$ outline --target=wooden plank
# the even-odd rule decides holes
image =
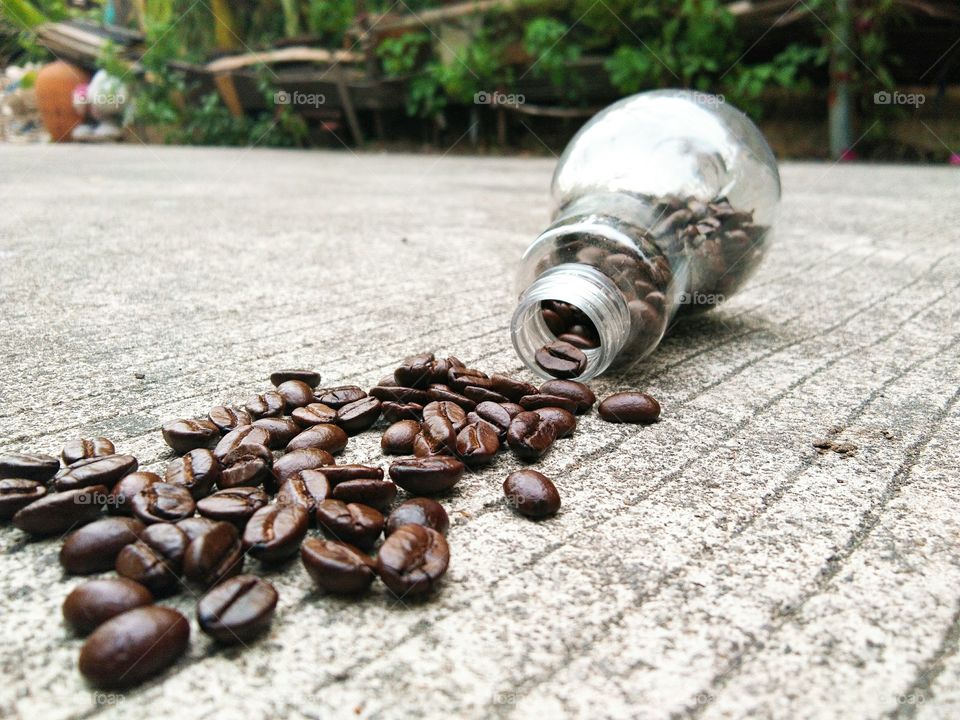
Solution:
[[[326,63],[361,63],[364,59],[363,54],[344,50],[329,50],[321,48],[292,47],[269,51],[249,53],[221,58],[206,64],[206,69],[211,72],[220,72],[240,69],[256,65],[295,62]]]

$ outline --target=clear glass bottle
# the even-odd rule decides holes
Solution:
[[[553,222],[524,252],[517,280],[519,302],[512,320],[512,337],[517,353],[536,374],[548,376],[533,359],[537,349],[559,337],[583,349],[588,359],[581,380],[644,357],[655,349],[677,313],[710,309],[737,290],[756,268],[769,242],[780,196],[780,179],[775,158],[759,130],[747,117],[717,96],[682,90],[639,93],[609,106],[586,124],[566,147],[553,176],[552,193],[556,206]]]

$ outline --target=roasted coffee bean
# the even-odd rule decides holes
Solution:
[[[347,503],[334,499],[327,499],[317,505],[315,513],[317,525],[336,540],[349,543],[363,549],[368,549],[373,546],[383,530],[385,520],[383,515],[374,508],[359,503]]]
[[[510,401],[519,402],[524,396],[534,394],[538,392],[536,386],[526,382],[518,381],[503,375],[493,373],[490,377],[490,389],[504,396]]]
[[[189,642],[190,626],[186,618],[173,608],[155,606],[139,607],[117,615],[96,628],[83,645],[79,661],[80,672],[95,686],[106,688],[123,688],[133,686],[159,673],[175,662],[186,650]]]
[[[366,397],[367,393],[361,388],[357,386],[341,386],[315,391],[315,401],[328,406],[334,409],[338,409],[348,404]]]
[[[413,420],[418,422],[422,419],[423,405],[416,403],[404,403],[389,401],[383,401],[381,405],[381,409],[384,419],[388,422],[392,423],[404,420]]]
[[[556,336],[561,334],[565,331],[567,324],[565,320],[554,310],[550,308],[542,308],[541,313],[542,317],[548,329]]]
[[[252,515],[244,529],[242,540],[244,549],[252,556],[264,562],[277,562],[296,553],[307,531],[309,520],[308,512],[298,505],[282,503],[265,506]]]
[[[221,643],[230,644],[249,641],[268,628],[272,620],[278,600],[278,593],[272,584],[254,575],[240,575],[224,581],[205,594],[197,603],[197,619],[201,630]]]
[[[447,418],[439,415],[435,415],[425,419],[421,424],[421,430],[414,440],[414,454],[418,457],[426,457],[438,455],[453,455],[456,450],[456,433],[452,424]]]
[[[552,445],[556,437],[556,430],[553,424],[543,419],[535,412],[525,411],[514,417],[507,433],[507,441],[509,446],[520,459],[527,461],[536,460],[546,453]]]
[[[344,429],[332,424],[318,424],[302,431],[287,444],[287,451],[303,450],[309,448],[318,448],[332,454],[338,454],[345,448],[348,442],[348,436]]]
[[[302,432],[303,428],[294,421],[292,417],[284,416],[280,417],[271,417],[261,418],[253,422],[253,426],[263,428],[267,430],[270,436],[268,447],[277,450],[285,448],[292,439]]]
[[[412,388],[400,387],[376,386],[370,390],[370,394],[383,402],[391,401],[391,402],[407,404],[412,403],[418,404],[424,406],[432,400],[428,392],[424,390]]]
[[[447,382],[451,388],[461,393],[465,387],[472,385],[482,380],[489,379],[486,374],[478,370],[471,368],[462,367],[458,368],[451,368],[448,374]]]
[[[196,516],[194,517],[186,518],[176,523],[176,526],[184,532],[190,542],[204,534],[214,527],[218,521],[209,518]]]
[[[138,541],[122,547],[116,557],[115,569],[120,576],[129,578],[147,587],[153,595],[160,597],[172,594],[178,591],[180,587],[179,577],[182,571],[185,553],[190,542],[186,534],[175,525],[166,523],[147,526]]]
[[[76,587],[66,598],[62,607],[62,614],[68,625],[79,635],[86,635],[108,620],[122,613],[135,608],[151,605],[154,599],[148,589],[139,583],[123,577],[91,580]]]
[[[589,336],[573,332],[565,332],[557,336],[557,340],[571,345],[576,348],[583,350],[590,349],[594,349],[600,346],[600,341]],[[573,326],[577,328],[582,326]]]
[[[7,521],[21,509],[45,496],[47,489],[42,483],[33,480],[13,478],[0,479],[0,520]]]
[[[9,478],[14,478],[34,480],[40,482],[46,482],[55,476],[61,465],[58,459],[48,455],[15,453],[0,456],[0,479]]]
[[[554,407],[564,409],[572,413],[576,410],[577,406],[576,401],[564,396],[537,393],[537,394],[528,395],[521,399],[520,404],[524,410],[537,410],[541,408]]]
[[[454,486],[463,473],[465,468],[462,462],[452,457],[439,456],[433,457],[396,460],[390,465],[389,474],[395,483],[412,494],[417,495],[428,495],[443,492]]]
[[[241,528],[256,511],[267,504],[269,499],[266,493],[260,487],[245,487],[241,486],[217,491],[197,503],[197,510],[203,516],[216,520],[227,521]]]
[[[263,393],[255,394],[248,398],[244,406],[244,408],[252,418],[257,419],[264,417],[277,417],[282,415],[285,409],[285,401],[282,395],[274,390],[270,390]]]
[[[336,423],[346,432],[351,435],[359,433],[369,428],[379,419],[381,412],[381,401],[374,397],[369,396],[343,406],[338,410]]]
[[[332,498],[349,503],[358,503],[372,507],[382,512],[386,510],[396,497],[398,487],[391,481],[372,479],[357,479],[344,481],[335,485],[332,492]]]
[[[182,454],[194,449],[208,447],[218,440],[221,435],[220,428],[208,419],[181,419],[165,423],[162,428],[162,436],[167,445],[176,452]]]
[[[424,421],[432,417],[440,417],[445,419],[450,422],[455,432],[459,432],[466,424],[466,412],[459,405],[446,401],[434,401],[425,406],[423,412]]]
[[[337,415],[337,410],[322,403],[312,402],[304,407],[296,408],[291,414],[294,421],[300,426],[304,428],[319,424],[331,424],[335,423]]]
[[[400,527],[390,534],[378,551],[377,564],[377,571],[381,579],[396,596],[404,598],[422,595],[434,590],[449,566],[449,548],[443,535],[435,530],[419,525],[409,524]]]
[[[334,457],[328,452],[320,448],[311,447],[303,449],[290,451],[274,462],[273,473],[277,480],[281,484],[295,473],[303,470],[314,469],[321,469],[325,466],[335,465]]]
[[[311,370],[299,369],[286,369],[272,372],[270,378],[271,384],[277,387],[288,381],[295,380],[305,383],[311,388],[316,388],[319,384],[321,380],[320,373]]]
[[[357,548],[342,542],[308,538],[301,547],[301,560],[311,578],[318,587],[328,592],[342,594],[354,594],[367,590],[375,577],[375,562],[368,556]]]
[[[313,518],[317,504],[330,497],[332,493],[332,485],[323,472],[319,470],[305,470],[289,478],[280,488],[277,495],[277,504],[298,505],[306,510],[309,518]]]
[[[412,454],[414,439],[420,431],[420,423],[415,420],[408,419],[395,422],[386,429],[381,439],[381,449],[385,454],[404,455]]]
[[[378,466],[370,466],[358,464],[348,464],[346,465],[339,465],[329,466],[322,468],[324,474],[332,485],[335,486],[346,481],[359,480],[382,480],[384,475],[383,468]]]
[[[387,519],[385,530],[385,535],[390,535],[403,525],[414,524],[430,528],[445,535],[449,527],[449,517],[442,505],[432,499],[420,497],[406,501],[393,510]]]
[[[510,401],[507,397],[493,390],[477,386],[469,386],[464,388],[463,393],[468,397],[478,403],[487,402],[492,402],[501,403]]]
[[[136,458],[130,455],[114,455],[96,457],[78,461],[61,471],[55,478],[55,487],[58,492],[96,485],[104,485],[110,488],[124,476],[137,470],[138,462]]]
[[[521,405],[514,403],[509,402],[505,403],[499,403],[502,408],[506,410],[511,419],[524,410]]]
[[[230,452],[222,459],[222,468],[218,482],[218,488],[223,489],[245,486],[264,485],[268,490],[278,484],[273,473],[273,455],[268,448],[261,445],[241,445]]]
[[[287,380],[276,387],[276,392],[282,396],[285,402],[286,409],[291,411],[295,408],[303,407],[314,402],[314,395],[313,388],[308,384],[299,380]]]
[[[577,421],[573,413],[568,410],[557,407],[546,407],[534,410],[540,417],[553,425],[557,439],[565,438],[571,436],[576,427]]]
[[[190,451],[167,465],[164,482],[186,488],[195,500],[207,496],[220,480],[222,470],[220,462],[210,450],[203,448]]]
[[[87,574],[109,570],[114,567],[117,556],[123,547],[138,540],[146,528],[141,521],[131,518],[114,517],[97,520],[71,533],[64,542],[59,553],[59,559],[66,572],[73,574]]]
[[[573,378],[583,374],[587,367],[587,357],[581,350],[566,342],[560,341],[554,341],[545,345],[535,352],[535,360],[538,366],[551,375],[558,378]]]
[[[214,448],[214,453],[221,461],[231,451],[242,445],[259,445],[268,447],[273,439],[268,429],[250,424],[239,427],[227,433]]]
[[[443,401],[452,403],[460,407],[466,412],[473,410],[476,406],[476,402],[462,394],[455,392],[446,386],[435,385],[431,385],[427,391],[430,397],[435,401]]]
[[[493,460],[500,446],[499,436],[496,429],[484,420],[474,424],[465,426],[458,435],[456,441],[456,452],[459,458],[469,465],[486,464]]]
[[[247,411],[226,406],[217,406],[210,410],[208,418],[213,424],[217,426],[221,433],[225,434],[239,427],[251,424],[252,419]]]
[[[509,474],[503,485],[503,489],[509,504],[514,507],[523,515],[533,518],[541,518],[554,514],[559,510],[561,502],[559,494],[551,480],[544,475],[536,471],[528,469],[524,469]]]
[[[189,543],[183,560],[183,573],[186,578],[205,587],[210,587],[223,580],[241,573],[243,569],[243,551],[239,533],[234,525],[228,522],[220,522],[213,528]]]
[[[504,439],[511,423],[512,417],[504,406],[500,404],[491,402],[483,402],[478,405],[475,412],[478,417],[493,426],[498,432],[500,439]]]
[[[61,457],[64,464],[68,466],[81,460],[115,454],[115,446],[109,439],[102,437],[90,439],[78,439],[70,441],[62,448]]]
[[[133,497],[152,484],[162,482],[162,478],[156,473],[145,471],[138,471],[125,476],[115,484],[109,495],[107,502],[107,510],[109,514],[127,516],[132,515],[132,503]]]
[[[382,377],[377,383],[378,386],[391,387],[398,387],[394,377],[393,373],[391,373]]]
[[[598,409],[598,413],[603,420],[615,423],[639,423],[646,424],[654,422],[659,418],[661,410],[659,403],[650,395],[640,392],[621,392],[609,396],[600,402]]]
[[[406,358],[403,362],[394,372],[394,377],[398,386],[424,389],[434,380],[434,364],[435,358],[433,353],[422,353]]]
[[[576,403],[575,414],[581,414],[589,410],[595,402],[596,398],[592,390],[586,384],[571,380],[558,380],[545,381],[540,387],[539,392],[542,394],[566,397]]]
[[[161,523],[172,523],[193,515],[196,509],[196,504],[189,490],[184,487],[168,483],[153,483],[142,490],[131,499],[132,514],[146,524]]]
[[[12,520],[14,526],[31,535],[38,536],[61,534],[72,528],[88,523],[99,517],[108,499],[109,489],[102,484],[73,490],[49,494],[27,505],[15,513]]]

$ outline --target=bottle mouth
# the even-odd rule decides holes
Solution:
[[[599,342],[596,348],[581,348],[587,359],[586,370],[575,379],[586,380],[595,377],[608,369],[627,341],[630,325],[630,315],[623,295],[610,279],[594,267],[581,263],[566,263],[554,267],[541,274],[522,294],[511,321],[512,342],[518,355],[532,372],[543,378],[553,377],[536,363],[535,354],[543,346],[558,339],[548,326],[543,314],[543,302],[555,301],[571,305],[580,310],[596,329]]]

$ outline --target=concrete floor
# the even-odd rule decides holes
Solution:
[[[398,604],[380,587],[358,602],[318,596],[298,561],[270,574],[282,597],[271,632],[247,649],[218,649],[196,628],[187,657],[160,678],[122,694],[97,694],[75,671],[80,642],[60,623],[59,604],[80,579],[62,575],[56,541],[30,542],[13,527],[0,528],[0,717],[365,718],[436,717],[946,718],[960,716],[960,451],[958,282],[960,277],[959,173],[952,169],[788,164],[783,169],[784,201],[777,243],[749,287],[718,311],[681,327],[643,367],[594,383],[599,392],[641,387],[661,399],[664,420],[653,427],[613,426],[587,415],[573,440],[557,444],[542,464],[563,495],[562,513],[538,524],[515,516],[501,501],[500,482],[517,463],[505,454],[492,468],[468,475],[450,496],[452,565],[442,590],[431,602]],[[106,435],[152,470],[169,461],[158,430],[162,420],[196,415],[265,387],[271,369],[304,365],[322,370],[325,384],[373,384],[406,354],[431,348],[485,369],[524,374],[508,340],[512,277],[520,253],[547,221],[551,161],[149,147],[0,147],[0,450],[55,452],[71,437]],[[351,440],[342,461],[380,462],[377,434]],[[850,458],[812,447],[822,437],[857,445]],[[186,591],[168,602],[193,617],[195,598]]]

